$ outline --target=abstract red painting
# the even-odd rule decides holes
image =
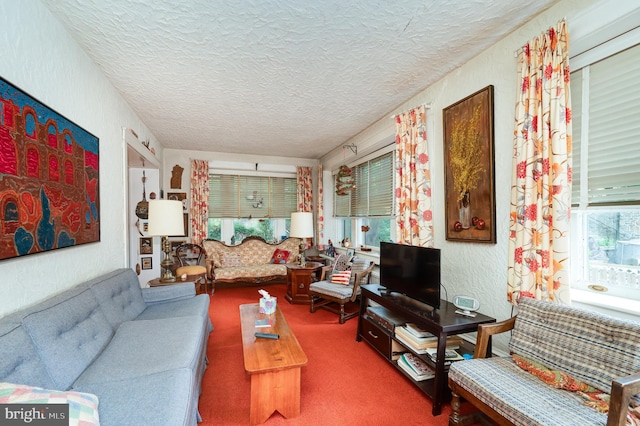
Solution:
[[[100,240],[99,193],[99,139],[5,80],[0,78],[0,259],[7,259]]]

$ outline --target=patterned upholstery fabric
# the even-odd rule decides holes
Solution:
[[[514,353],[538,361],[551,368],[564,371],[573,377],[605,392],[609,393],[612,380],[640,371],[640,326],[636,323],[613,318],[603,315],[565,306],[525,298],[520,301],[519,311],[510,343],[510,350]]]
[[[350,298],[354,289],[350,286],[347,286],[343,284],[335,284],[328,281],[319,281],[310,284],[310,290],[317,291],[320,293],[342,299]],[[358,294],[360,294],[360,288],[358,288]]]
[[[270,276],[286,276],[286,266],[282,264],[269,264],[276,249],[290,251],[289,260],[296,259],[299,253],[300,240],[296,238],[289,238],[278,244],[271,244],[258,240],[247,240],[235,246],[229,246],[217,240],[205,240],[202,244],[206,254],[206,262],[208,270],[214,270],[215,280],[228,280],[243,279],[252,280]],[[225,255],[238,255],[241,261],[241,266],[224,267],[222,261]]]
[[[557,370],[606,393],[610,392],[612,380],[640,372],[640,324],[566,306],[526,298],[520,300],[518,313],[510,343],[510,350],[513,354],[536,361],[553,370]],[[584,404],[584,400],[574,392],[555,388],[545,383],[533,374],[521,368],[510,358],[472,359],[451,364],[448,378],[464,388],[515,425],[542,425],[575,426],[606,425],[607,416]]]
[[[449,378],[462,386],[515,425],[520,426],[552,425],[559,426],[602,426],[606,424],[606,415],[584,405],[582,399],[572,392],[554,388],[542,382],[536,377],[520,368],[509,358],[494,358],[485,359],[473,359],[453,363],[449,371]]]
[[[215,271],[216,280],[225,279],[245,278],[252,279],[269,276],[280,275],[286,276],[286,266],[279,264],[262,264],[264,265],[243,266],[237,267],[217,268]]]

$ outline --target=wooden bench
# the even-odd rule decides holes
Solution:
[[[520,300],[518,316],[495,324],[479,326],[474,359],[453,363],[447,377],[453,396],[449,426],[461,426],[479,422],[483,424],[513,425],[600,426],[623,426],[631,398],[640,391],[640,323],[616,319],[599,314],[561,305],[525,298]],[[509,357],[486,357],[489,336],[511,330],[510,352],[521,361],[525,359],[568,376],[611,396],[608,415],[588,406],[570,390],[558,389],[521,368]],[[470,402],[481,411],[462,416],[460,398]],[[545,379],[550,380],[558,376],[544,372]]]
[[[259,313],[259,307],[256,303],[240,305],[240,312],[244,363],[245,369],[251,378],[250,421],[252,425],[263,423],[276,411],[288,418],[298,417],[300,413],[300,387],[301,367],[307,365],[307,358],[295,336],[289,327],[279,307],[274,314],[266,315]],[[255,328],[255,320],[264,318],[272,318],[273,326],[265,328]],[[280,335],[278,340],[255,338],[255,332],[274,333]]]

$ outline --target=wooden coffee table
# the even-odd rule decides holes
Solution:
[[[239,305],[240,313],[245,371],[251,376],[250,421],[251,425],[263,423],[276,411],[288,418],[297,417],[300,413],[300,385],[301,367],[307,364],[307,358],[296,338],[278,307],[273,315],[260,314],[258,303]],[[273,320],[273,326],[262,328],[255,328],[255,320],[269,317]],[[280,338],[276,340],[255,337],[256,332],[272,333],[279,334]]]

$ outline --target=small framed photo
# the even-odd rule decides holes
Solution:
[[[143,222],[143,232],[148,232],[148,222]]]
[[[153,254],[153,249],[152,238],[150,237],[142,237],[138,240],[140,240],[140,254]]]
[[[172,200],[177,200],[182,202],[183,206],[183,212],[187,212],[188,208],[187,203],[187,196],[186,192],[168,192],[167,195],[167,199]]]
[[[152,257],[143,257],[141,258],[142,270],[148,270],[153,269],[152,261]]]

